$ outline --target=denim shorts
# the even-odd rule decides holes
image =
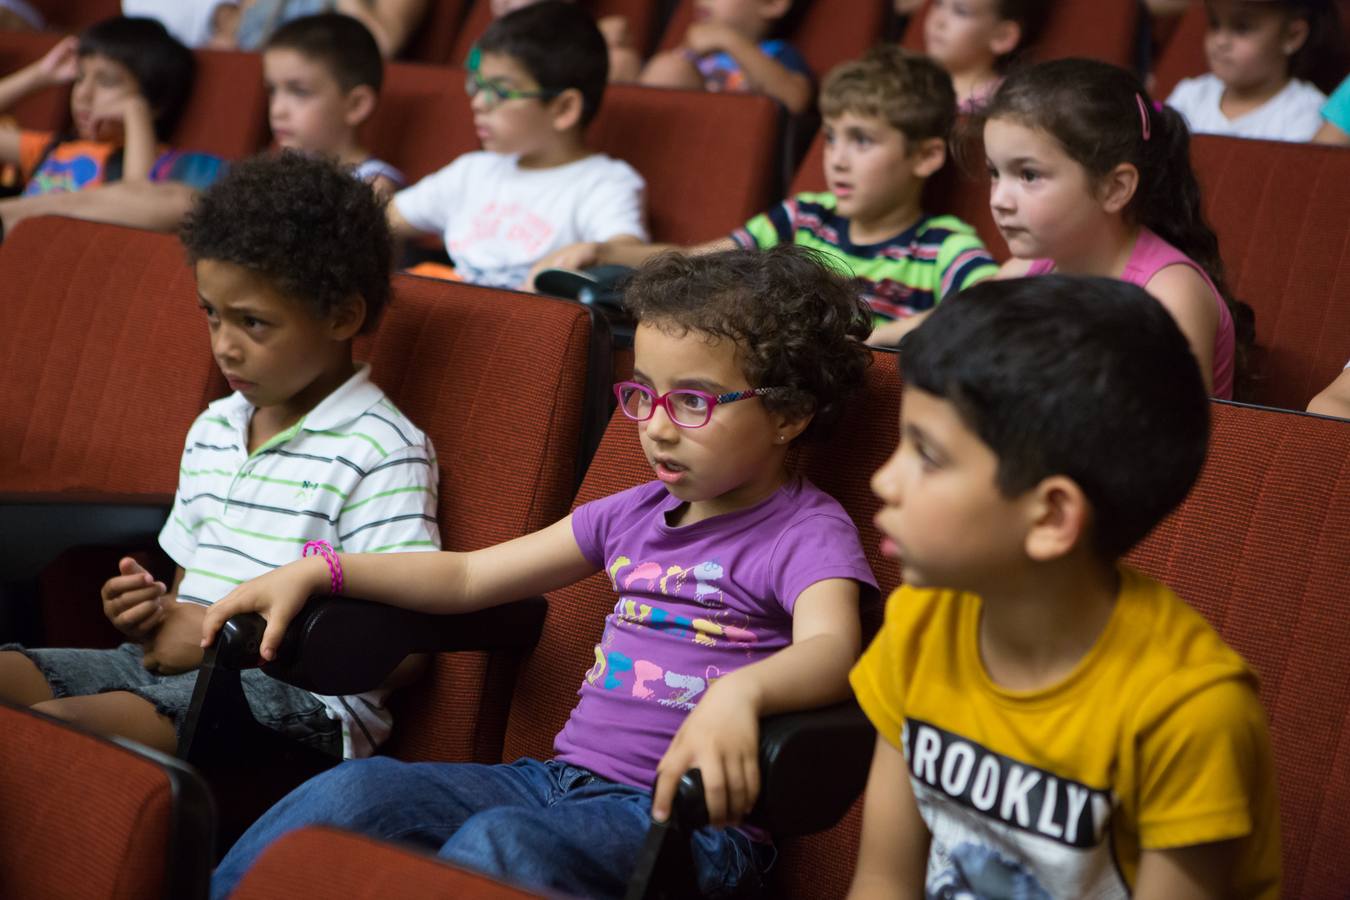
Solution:
[[[196,680],[196,671],[173,675],[161,675],[143,668],[143,650],[138,644],[126,643],[114,649],[31,649],[15,644],[0,645],[0,651],[16,651],[31,660],[47,681],[54,697],[87,696],[116,691],[127,691],[153,704],[158,713],[171,719],[180,735],[190,706]],[[241,671],[243,693],[256,721],[299,742],[336,757],[342,757],[342,724],[328,715],[326,708],[313,694],[265,675],[260,669]]]

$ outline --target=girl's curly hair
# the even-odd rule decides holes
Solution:
[[[675,334],[694,331],[736,342],[738,364],[752,387],[785,387],[762,398],[767,409],[794,417],[814,415],[803,436],[822,437],[837,420],[849,396],[859,389],[872,355],[864,343],[872,327],[871,314],[852,283],[832,269],[820,253],[790,244],[764,251],[737,250],[694,256],[665,253],[638,270],[625,288],[624,305],[638,321]]]
[[[199,198],[182,226],[181,237],[191,264],[206,258],[235,264],[264,276],[284,295],[304,301],[317,316],[326,317],[359,295],[367,307],[362,333],[372,332],[389,299],[393,252],[384,204],[367,185],[334,164],[290,151],[277,154],[261,155],[237,164]]]

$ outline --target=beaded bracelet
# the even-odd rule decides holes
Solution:
[[[341,593],[344,581],[342,567],[337,553],[326,540],[314,540],[306,543],[302,550],[302,558],[317,554],[323,555],[329,569],[331,580],[331,595],[337,595]]]

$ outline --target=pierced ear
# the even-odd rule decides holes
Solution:
[[[1310,35],[1310,25],[1307,19],[1301,18],[1292,18],[1285,23],[1281,46],[1282,52],[1287,56],[1292,56],[1302,49]]]
[[[376,92],[368,85],[359,85],[347,93],[345,103],[344,121],[350,127],[354,128],[362,124],[373,114],[377,100]]]
[[[1100,201],[1104,210],[1109,213],[1119,213],[1129,204],[1137,190],[1139,181],[1139,172],[1132,163],[1120,163],[1102,178],[1100,190]]]
[[[923,178],[929,177],[936,173],[946,162],[947,147],[946,142],[943,138],[934,137],[925,139],[912,146],[912,171],[915,176]]]
[[[1065,476],[1052,476],[1042,481],[1034,490],[1034,495],[1030,500],[1029,514],[1032,519],[1026,535],[1024,548],[1028,557],[1037,562],[1047,562],[1067,556],[1088,534],[1092,519],[1091,505],[1076,482]]]
[[[584,101],[581,91],[576,88],[568,88],[550,102],[554,128],[559,131],[565,131],[575,126],[581,119],[584,106]]]
[[[789,444],[799,436],[808,427],[814,416],[813,412],[799,418],[793,418],[780,414],[774,414],[773,419],[775,428],[773,442],[784,445]]]
[[[998,57],[1002,57],[1016,50],[1022,38],[1022,27],[1018,22],[1011,20],[1000,20],[993,30],[989,44],[989,49]]]
[[[330,321],[330,334],[334,340],[343,341],[352,339],[359,333],[365,322],[367,309],[365,300],[360,294],[354,294],[345,302],[333,311]]]

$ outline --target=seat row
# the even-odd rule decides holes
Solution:
[[[23,222],[0,248],[0,463],[0,539],[8,549],[0,583],[31,577],[65,545],[116,542],[121,553],[136,534],[102,532],[108,511],[149,508],[161,522],[175,481],[182,434],[205,402],[227,390],[210,358],[190,273],[173,238],[57,218]],[[1272,728],[1281,803],[1286,888],[1290,896],[1335,897],[1345,884],[1350,780],[1339,746],[1350,737],[1350,618],[1345,615],[1344,585],[1350,577],[1350,430],[1340,421],[1216,401],[1210,459],[1192,495],[1132,556],[1133,563],[1166,582],[1200,610],[1257,669]],[[610,374],[604,329],[582,305],[398,275],[392,303],[378,332],[357,348],[393,401],[432,436],[442,468],[438,514],[445,547],[468,550],[534,530],[580,504],[651,478],[630,422],[610,418],[592,458],[589,432],[608,412],[600,390]],[[17,896],[42,896],[73,873],[112,896],[199,896],[215,820],[191,769],[64,729],[25,711],[0,709],[7,737],[0,749],[0,879]],[[614,599],[607,580],[598,576],[549,596],[539,638],[533,649],[439,654],[429,677],[396,696],[397,734],[382,751],[403,759],[495,761],[548,754]],[[241,890],[241,896],[282,897],[350,872],[346,893],[375,895],[381,884],[428,895],[519,896],[510,889],[373,842],[314,832],[280,843]],[[829,443],[799,451],[794,463],[840,501],[858,524],[879,584],[897,584],[896,564],[880,556],[869,477],[894,447],[901,388],[893,355],[876,354],[865,390]],[[859,803],[824,833],[783,841],[774,896],[836,896],[847,888],[859,835]],[[79,571],[78,553],[59,557],[68,583],[83,575],[82,594],[42,598],[50,643],[65,643],[62,625],[87,611],[104,571]],[[867,636],[879,626],[881,606],[862,611]],[[215,783],[221,813],[240,798]],[[90,848],[72,862],[72,843]]]

